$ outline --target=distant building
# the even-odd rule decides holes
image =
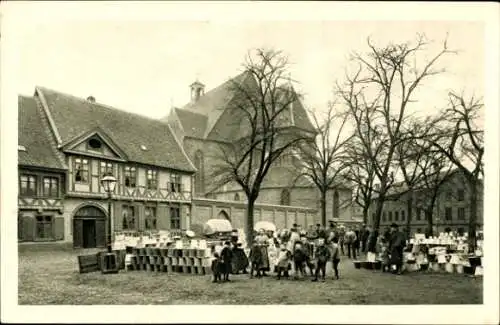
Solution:
[[[468,230],[468,225],[470,213],[470,208],[468,198],[470,191],[467,183],[462,173],[458,170],[453,170],[446,178],[439,188],[434,209],[432,213],[434,234],[447,231],[455,231],[459,233],[466,233]],[[402,183],[397,183],[389,193],[384,205],[380,222],[381,228],[388,226],[393,223],[397,224],[403,229],[405,228],[408,220],[408,211],[407,204],[409,196],[412,194]],[[411,228],[411,233],[425,233],[428,225],[425,215],[424,207],[429,196],[429,190],[424,190],[420,189],[413,191],[413,197]],[[477,209],[477,222],[480,228],[483,224],[483,186],[481,182],[479,190]],[[370,223],[373,223],[375,203],[370,206]]]

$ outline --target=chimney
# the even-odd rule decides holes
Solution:
[[[95,97],[91,96],[89,96],[88,98],[87,96],[87,101],[91,103],[95,103],[96,101]]]
[[[197,81],[190,85],[191,93],[191,102],[194,103],[198,101],[200,97],[204,95],[204,91],[205,85],[203,84],[197,80]]]

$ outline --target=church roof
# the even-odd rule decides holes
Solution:
[[[255,80],[250,72],[246,71],[202,95],[196,102],[192,102],[175,111],[182,125],[186,135],[192,137],[225,141],[237,138],[242,135],[244,122],[241,113],[228,109],[234,96],[233,88],[235,83],[249,87],[256,86]],[[297,98],[293,104],[293,119],[289,118],[294,126],[310,132],[316,132],[300,100]]]
[[[41,118],[41,113],[38,109],[35,99],[31,97],[22,96],[18,96],[18,146],[23,149],[18,151],[18,165],[46,168],[61,169],[65,168],[62,161],[58,158],[56,149],[51,143],[50,134],[48,130],[49,126],[47,122]]]
[[[99,129],[106,133],[125,155],[128,161],[183,171],[194,172],[194,167],[178,141],[175,137],[169,125],[158,120],[131,113],[73,96],[45,88],[36,87],[37,93],[54,123],[55,133],[59,136],[60,145],[64,145],[86,133]]]
[[[184,109],[174,108],[177,115],[182,124],[183,128],[187,134],[193,137],[200,138],[204,138],[205,134],[208,124],[208,116],[201,114],[188,110]]]

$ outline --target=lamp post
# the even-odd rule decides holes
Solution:
[[[107,252],[102,255],[103,259],[101,265],[101,269],[102,273],[118,273],[119,267],[117,260],[117,255],[112,252],[112,241],[111,218],[111,202],[112,194],[115,188],[117,180],[112,174],[108,174],[101,179],[101,184],[107,194],[108,202],[108,208],[107,233]]]

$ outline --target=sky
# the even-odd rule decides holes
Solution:
[[[449,70],[446,74],[432,79],[418,95],[420,109],[431,111],[437,106],[442,106],[448,89],[465,90],[481,95],[484,91],[484,40],[482,23],[462,21],[408,21],[404,22],[354,21],[251,21],[243,22],[208,20],[197,21],[147,20],[73,20],[27,21],[23,24],[18,48],[20,66],[16,89],[19,94],[32,95],[36,84],[80,97],[94,96],[98,102],[157,119],[168,114],[171,106],[181,107],[190,100],[189,85],[197,79],[206,85],[206,92],[241,72],[243,61],[248,50],[259,47],[270,47],[284,52],[292,63],[290,70],[292,78],[298,82],[297,89],[303,93],[305,107],[322,111],[330,100],[335,100],[332,90],[335,82],[343,79],[351,52],[367,52],[366,38],[370,36],[377,44],[384,45],[390,42],[404,42],[415,39],[417,33],[424,33],[428,39],[436,41],[422,53],[422,58],[435,53],[447,35],[449,47],[458,50],[459,54],[445,57],[439,65]]]

